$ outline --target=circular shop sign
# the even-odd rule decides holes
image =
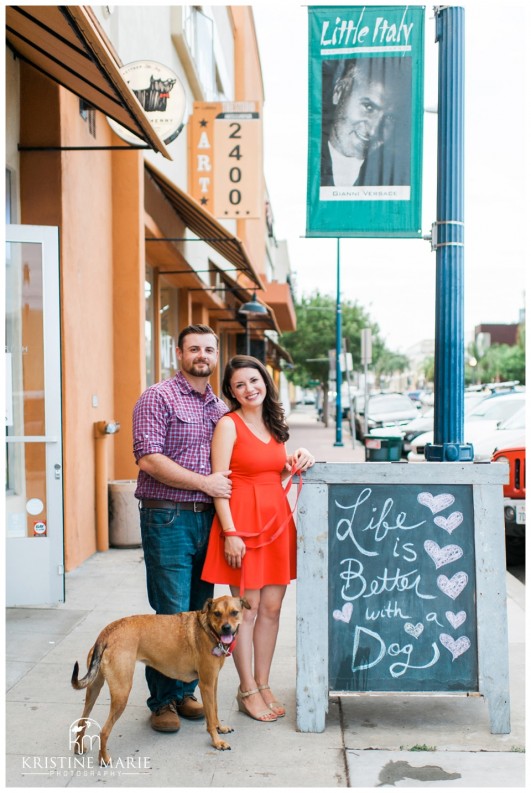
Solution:
[[[154,130],[166,145],[172,142],[178,135],[182,127],[186,106],[186,95],[182,83],[175,73],[167,67],[155,61],[135,61],[120,67],[120,73],[141,104]],[[111,128],[123,139],[132,144],[137,144],[142,142],[139,138],[127,129],[112,119],[107,118]]]

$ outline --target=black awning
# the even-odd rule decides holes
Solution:
[[[55,81],[83,99],[89,104],[126,128],[156,151],[171,159],[166,147],[153,128],[141,105],[121,75],[120,70],[121,63],[106,35],[89,6],[6,6],[6,42],[15,54]]]

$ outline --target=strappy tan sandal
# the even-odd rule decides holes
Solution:
[[[257,688],[245,692],[241,692],[241,688],[238,689],[236,697],[239,711],[253,719],[262,722],[272,722],[277,720],[277,715],[270,709],[264,711],[254,716],[249,710],[244,700],[251,695],[259,693],[259,689]]]
[[[280,702],[273,700],[272,702],[266,703],[270,709],[276,716],[280,718],[285,716],[286,712],[285,708]],[[263,684],[258,686],[258,691],[271,690],[269,684]]]

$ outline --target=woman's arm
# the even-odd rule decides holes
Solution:
[[[230,471],[230,462],[234,445],[236,438],[236,431],[234,423],[231,418],[222,417],[218,422],[214,431],[211,447],[211,455],[212,471],[214,475],[219,472]],[[230,502],[227,498],[214,497],[214,503],[218,517],[224,531],[230,529],[234,529],[230,508]]]
[[[211,448],[212,469],[214,473],[230,469],[230,463],[236,438],[236,429],[233,421],[228,417],[223,417],[219,421],[214,432]],[[245,544],[240,537],[233,536],[236,531],[231,512],[229,499],[219,498],[214,498],[214,503],[219,521],[225,534],[225,558],[230,566],[239,568],[246,551]]]

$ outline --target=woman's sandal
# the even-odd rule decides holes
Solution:
[[[246,714],[251,718],[263,722],[272,722],[277,720],[277,715],[270,709],[264,711],[256,715],[252,714],[243,700],[252,695],[260,692],[258,688],[243,692],[238,687],[236,698],[239,711]]]
[[[272,700],[272,702],[266,703],[272,712],[279,718],[284,717],[286,713],[284,706],[280,702]],[[271,690],[269,684],[258,685],[258,691]]]

